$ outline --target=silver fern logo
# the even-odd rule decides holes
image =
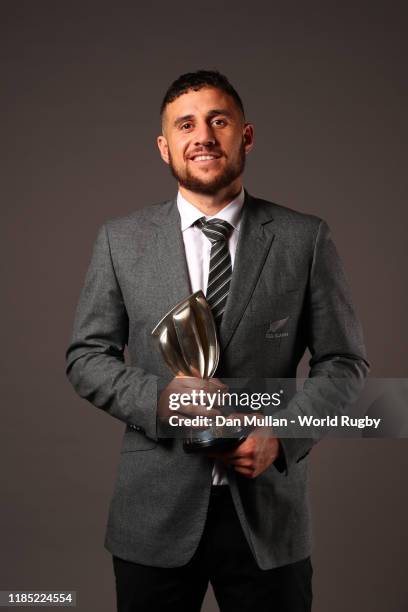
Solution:
[[[286,318],[271,322],[267,331],[264,338],[272,339],[286,337],[290,334],[288,332],[282,331],[286,325],[289,319],[289,316]]]

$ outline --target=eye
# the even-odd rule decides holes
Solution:
[[[192,125],[192,123],[190,122],[186,122],[182,124],[181,123],[180,129],[184,131],[191,129]]]
[[[222,127],[226,125],[227,124],[226,120],[218,118],[213,120],[213,124],[217,126],[218,127]]]

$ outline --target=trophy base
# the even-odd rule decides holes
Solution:
[[[240,445],[247,437],[247,431],[242,427],[235,427],[233,431],[229,428],[229,437],[223,437],[223,427],[218,427],[216,428],[212,428],[202,431],[191,431],[189,437],[186,437],[183,441],[183,450],[187,453],[195,453],[212,451],[221,452],[231,450]]]

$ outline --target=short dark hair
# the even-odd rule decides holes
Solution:
[[[197,91],[205,87],[213,87],[223,91],[232,97],[245,118],[244,107],[241,98],[226,76],[217,71],[203,70],[198,71],[184,74],[178,77],[169,87],[163,99],[160,109],[160,115],[162,116],[166,106],[183,94],[191,90]]]

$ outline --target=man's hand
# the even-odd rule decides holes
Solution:
[[[221,461],[227,466],[233,466],[236,471],[246,477],[251,478],[255,478],[263,472],[279,457],[280,445],[279,439],[271,434],[267,436],[265,430],[259,431],[254,429],[245,441],[236,448],[231,451],[209,455]]]
[[[206,393],[215,394],[219,391],[222,393],[227,391],[228,387],[222,383],[219,379],[214,378],[208,379],[203,379],[181,375],[176,375],[162,392],[159,399],[158,406],[158,415],[160,420],[166,424],[170,416],[186,416],[192,418],[196,416],[214,417],[222,413],[214,407],[210,408],[206,403],[195,405],[191,403],[186,405],[181,405],[175,410],[170,409],[170,397],[173,393],[178,395],[187,394],[191,395],[194,391],[198,392],[202,390]]]

